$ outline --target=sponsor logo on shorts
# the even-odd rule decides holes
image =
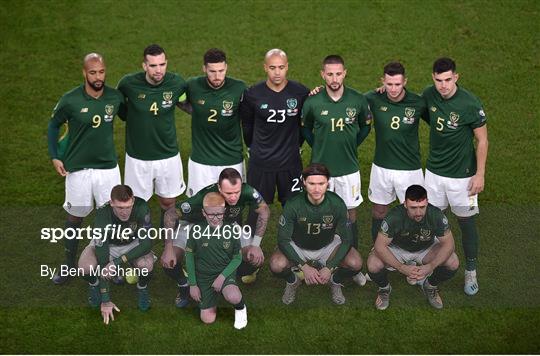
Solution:
[[[284,216],[282,215],[280,215],[279,220],[279,225],[281,226],[285,226],[286,222],[286,220]]]

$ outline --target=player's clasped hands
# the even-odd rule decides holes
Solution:
[[[306,264],[306,265],[302,266],[302,271],[304,274],[304,278],[307,285],[321,284],[322,285],[327,283],[330,279],[331,275],[331,271],[326,267],[325,267],[320,270]]]
[[[420,280],[426,277],[425,272],[426,271],[422,269],[423,266],[410,265],[404,264],[399,268],[399,272],[403,274],[411,279],[416,280]]]
[[[109,301],[101,304],[101,313],[103,317],[103,320],[106,325],[108,325],[110,320],[114,321],[114,311],[120,312],[120,309],[113,303]]]

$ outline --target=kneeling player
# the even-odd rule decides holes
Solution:
[[[404,203],[393,208],[383,220],[375,244],[374,248],[368,258],[367,264],[370,277],[379,287],[376,308],[382,311],[388,307],[391,288],[387,278],[387,268],[391,267],[406,275],[409,280],[417,281],[421,286],[431,306],[438,309],[444,308],[438,290],[438,285],[454,276],[459,266],[458,256],[454,252],[454,240],[446,217],[442,211],[428,203],[426,190],[422,186],[412,185],[406,190]]]
[[[225,200],[219,193],[211,192],[204,196],[202,213],[206,221],[191,226],[188,235],[186,250],[186,265],[188,272],[191,297],[199,303],[201,320],[208,325],[216,320],[216,307],[218,294],[222,293],[226,301],[234,305],[235,309],[235,319],[234,328],[243,329],[247,324],[247,308],[242,299],[242,293],[236,284],[235,272],[242,260],[240,249],[240,229],[235,229],[236,225],[228,224],[224,226],[223,221],[225,213]]]
[[[97,210],[93,231],[102,231],[102,239],[94,239],[83,251],[79,260],[79,267],[84,270],[83,278],[89,282],[89,304],[93,307],[101,306],[101,313],[107,325],[110,319],[114,320],[113,310],[119,311],[116,305],[111,301],[108,284],[108,279],[127,270],[123,264],[131,265],[139,272],[137,285],[138,293],[138,308],[143,311],[150,309],[150,302],[147,285],[151,278],[154,259],[151,251],[152,243],[150,238],[141,238],[146,236],[144,229],[150,228],[150,212],[146,201],[134,196],[130,187],[126,185],[117,185],[111,190],[111,201]]]
[[[260,244],[264,235],[271,211],[260,194],[253,188],[242,181],[240,173],[233,168],[226,168],[219,175],[218,183],[206,187],[193,196],[184,201],[176,204],[176,209],[169,209],[165,215],[165,227],[176,229],[175,236],[166,240],[161,262],[166,274],[176,281],[179,289],[175,302],[176,307],[182,308],[188,305],[188,284],[181,268],[181,264],[186,244],[186,233],[194,223],[204,222],[205,218],[201,214],[204,197],[211,192],[215,192],[221,195],[225,201],[226,209],[224,220],[225,224],[240,222],[244,207],[251,207],[258,215],[255,231],[251,231],[251,238],[242,238],[241,243],[243,260],[237,271],[237,275],[246,284],[255,282],[259,267],[263,264],[264,256]]]
[[[330,174],[327,168],[323,164],[311,163],[302,173],[305,190],[288,201],[279,220],[278,241],[278,248],[271,257],[270,268],[273,273],[287,281],[286,287],[282,299],[283,303],[290,304],[295,300],[296,290],[302,282],[291,269],[296,266],[303,272],[306,284],[330,284],[331,289],[332,301],[337,304],[345,304],[345,298],[341,290],[342,284],[345,278],[354,276],[360,271],[362,262],[361,258],[357,250],[351,247],[352,239],[350,230],[347,226],[347,207],[341,198],[336,194],[327,190]]]

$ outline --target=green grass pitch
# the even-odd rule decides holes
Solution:
[[[540,4],[535,0],[499,1],[266,1],[60,1],[2,0],[0,4],[1,54],[0,118],[1,122],[0,157],[0,249],[3,253],[0,274],[0,353],[316,353],[540,353],[540,291],[538,276],[540,194],[539,189],[539,131],[538,111]],[[312,87],[321,83],[319,64],[323,57],[336,52],[345,58],[348,74],[346,84],[364,92],[378,85],[384,63],[394,59],[402,61],[407,69],[410,89],[417,92],[429,84],[432,60],[445,54],[457,60],[460,83],[481,98],[487,112],[490,143],[485,192],[480,195],[481,213],[477,220],[481,238],[479,265],[480,293],[470,298],[462,292],[463,266],[455,278],[442,286],[443,311],[432,310],[417,287],[412,287],[394,273],[390,276],[394,287],[389,310],[378,312],[373,306],[376,290],[372,283],[362,289],[349,283],[344,290],[348,303],[339,307],[332,305],[327,288],[301,288],[296,303],[287,307],[280,302],[283,282],[271,276],[266,265],[255,286],[242,287],[249,310],[249,327],[240,332],[233,329],[233,311],[223,304],[215,324],[207,327],[199,321],[196,309],[176,310],[173,305],[175,288],[158,267],[151,288],[153,307],[147,314],[137,311],[134,286],[113,287],[112,297],[122,311],[110,326],[103,325],[98,311],[86,307],[86,284],[79,279],[59,288],[38,274],[40,264],[58,265],[62,258],[62,246],[40,241],[40,228],[63,226],[63,180],[55,173],[47,155],[46,128],[52,108],[63,93],[81,83],[81,59],[88,51],[102,52],[107,62],[108,84],[114,86],[125,73],[141,70],[142,48],[156,41],[167,50],[170,70],[180,72],[184,78],[201,74],[202,54],[210,47],[224,48],[229,58],[229,74],[251,84],[264,78],[262,62],[265,51],[276,46],[289,53],[289,77]],[[375,139],[372,132],[359,151],[365,199]],[[189,117],[177,111],[177,126],[184,165],[191,148]],[[359,209],[362,257],[369,252],[370,202],[363,203]],[[276,218],[281,208],[275,207],[263,247],[267,258],[275,246]],[[117,120],[115,140],[122,167],[124,152],[124,124]],[[426,125],[421,125],[422,154],[425,159],[428,142]],[[460,230],[454,227],[458,255],[462,256]],[[157,204],[153,198],[151,206],[157,220]],[[308,161],[310,152],[305,147],[302,159]]]

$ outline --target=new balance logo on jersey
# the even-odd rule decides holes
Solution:
[[[328,114],[328,110],[322,110],[320,115],[323,116],[329,115]]]
[[[381,111],[385,112],[389,109],[385,106],[381,106],[380,109]]]
[[[267,109],[268,108],[268,104],[261,104],[260,109]]]
[[[82,108],[80,112],[83,113],[87,113],[88,112],[88,108]]]

